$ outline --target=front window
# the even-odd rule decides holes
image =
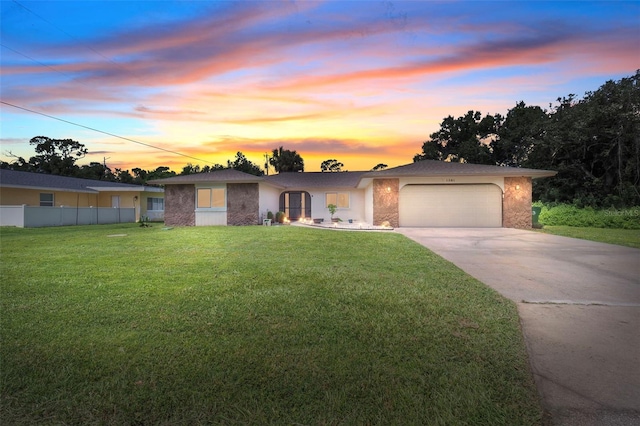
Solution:
[[[54,194],[52,193],[40,193],[40,206],[54,206]]]
[[[164,199],[162,198],[156,198],[150,197],[148,198],[147,199],[147,210],[150,211],[163,211],[164,209]]]
[[[348,192],[331,192],[326,194],[326,204],[327,208],[331,203],[337,206],[337,208],[344,209],[348,209],[350,206],[350,198]]]
[[[197,208],[200,209],[225,208],[225,188],[197,188]]]

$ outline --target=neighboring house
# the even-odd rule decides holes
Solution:
[[[142,216],[159,221],[164,220],[164,192],[163,188],[118,183],[46,174],[0,169],[0,225],[5,226],[33,227],[128,222],[135,222]]]
[[[378,226],[386,222],[395,227],[497,227],[528,228],[532,226],[531,204],[532,179],[556,175],[555,171],[443,162],[427,160],[376,172],[288,173],[258,177],[231,169],[155,180],[149,183],[165,185],[165,223],[170,226],[233,225],[259,225],[269,212],[283,211],[292,222],[302,218],[330,219],[328,204],[338,205],[337,217]]]

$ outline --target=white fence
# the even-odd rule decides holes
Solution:
[[[85,207],[80,208],[72,207],[42,207],[24,206],[0,206],[0,226],[36,227],[101,224],[124,223],[131,223],[135,222],[135,208],[107,208]]]

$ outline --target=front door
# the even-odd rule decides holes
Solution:
[[[309,193],[302,191],[289,191],[281,194],[280,197],[280,210],[284,212],[287,218],[292,221],[298,220],[301,218],[307,218],[311,217],[311,198]]]

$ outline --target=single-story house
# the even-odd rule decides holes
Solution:
[[[138,221],[142,216],[154,221],[164,221],[164,188],[118,183],[38,173],[0,169],[0,226],[33,227],[128,222]]]
[[[170,226],[235,225],[261,224],[268,212],[283,211],[291,221],[305,218],[330,220],[327,205],[337,204],[336,216],[377,226],[387,222],[393,227],[497,227],[530,228],[532,224],[532,179],[556,175],[554,171],[426,160],[380,171],[323,173],[319,172],[283,173],[267,176],[255,176],[229,169],[207,173],[179,176],[151,181],[152,184],[162,184],[165,188],[165,223]]]

